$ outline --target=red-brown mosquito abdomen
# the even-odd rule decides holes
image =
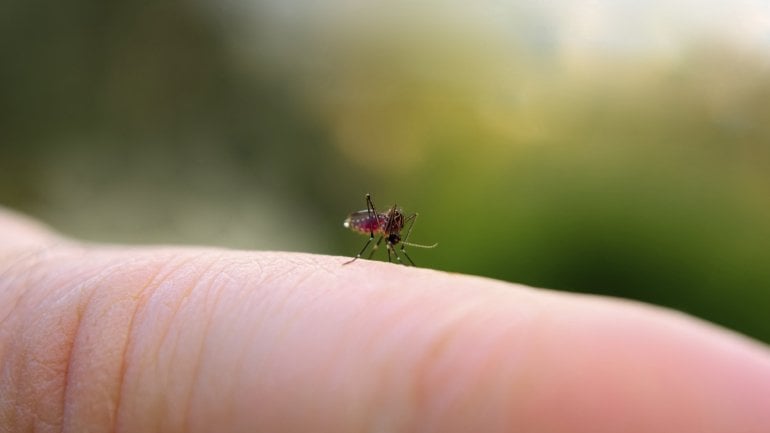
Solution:
[[[353,231],[364,234],[374,233],[377,234],[382,234],[384,229],[387,224],[387,216],[382,214],[371,214],[368,210],[364,210],[351,213],[345,221],[344,220],[343,226]]]

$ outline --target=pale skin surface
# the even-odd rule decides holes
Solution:
[[[21,216],[0,210],[0,431],[237,432],[622,432],[770,432],[770,351],[757,342],[678,313],[626,301],[558,293],[479,278],[362,260],[341,266],[349,258],[287,253],[230,251],[217,249],[85,245],[59,236]]]

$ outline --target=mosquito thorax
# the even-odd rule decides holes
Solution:
[[[386,221],[387,223],[385,228],[384,226],[384,231],[389,234],[398,234],[403,228],[404,223],[404,219],[403,215],[399,209],[390,211],[388,214],[388,217]]]

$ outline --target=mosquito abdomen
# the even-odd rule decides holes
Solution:
[[[387,223],[387,218],[382,215],[373,215],[365,210],[352,213],[346,219],[343,224],[343,226],[353,231],[365,234],[372,233],[377,233],[381,231],[383,226]]]

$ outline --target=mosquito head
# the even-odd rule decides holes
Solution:
[[[390,235],[389,233],[387,240],[390,245],[395,245],[402,241],[399,233],[391,233]]]

